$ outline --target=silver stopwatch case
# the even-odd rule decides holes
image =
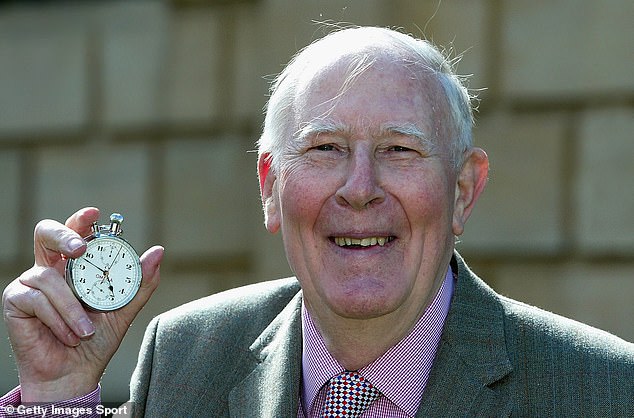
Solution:
[[[98,226],[95,222],[92,228],[92,234],[86,238],[87,246],[85,253],[80,257],[68,260],[66,266],[66,280],[75,295],[85,306],[94,311],[107,312],[119,309],[126,305],[133,299],[141,285],[142,276],[141,265],[138,255],[132,246],[121,237],[123,216],[115,212],[110,218],[111,224]]]

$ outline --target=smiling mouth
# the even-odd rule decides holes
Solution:
[[[382,247],[386,244],[394,240],[396,238],[393,236],[375,236],[371,237],[358,238],[346,237],[333,237],[332,239],[337,246],[341,247],[369,247],[378,245]]]

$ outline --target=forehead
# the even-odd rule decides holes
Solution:
[[[305,124],[320,120],[331,121],[339,125],[346,126],[350,129],[379,129],[387,124],[413,125],[430,136],[437,132],[436,125],[440,123],[438,109],[440,108],[438,83],[433,75],[413,70],[412,66],[393,56],[370,57],[360,54],[350,54],[328,62],[321,63],[305,73],[299,81],[294,104],[298,128]]]

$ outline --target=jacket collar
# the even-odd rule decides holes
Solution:
[[[452,260],[452,268],[458,277],[451,306],[448,314],[437,354],[417,415],[421,417],[432,416],[509,416],[511,399],[493,390],[489,387],[510,373],[512,368],[506,349],[504,329],[504,311],[496,294],[471,271],[456,251]],[[301,378],[302,359],[301,290],[255,341],[250,348],[252,355],[253,371],[231,391],[229,398],[231,417],[266,417],[275,416],[294,417],[298,413]]]
[[[452,268],[458,277],[452,302],[445,325],[440,345],[417,416],[506,416],[510,414],[510,398],[491,389],[490,385],[500,380],[511,372],[512,368],[506,349],[504,326],[504,311],[497,295],[467,267],[460,255],[456,252],[452,260]]]

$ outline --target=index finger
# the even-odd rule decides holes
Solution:
[[[69,257],[76,257],[82,254],[85,250],[86,244],[82,237],[88,235],[92,223],[98,219],[99,213],[98,209],[94,208],[86,208],[77,212],[67,220],[67,225],[63,225],[56,221],[48,219],[41,221],[36,225],[34,233],[34,249],[35,265],[40,266],[53,266],[62,259],[62,255]]]

